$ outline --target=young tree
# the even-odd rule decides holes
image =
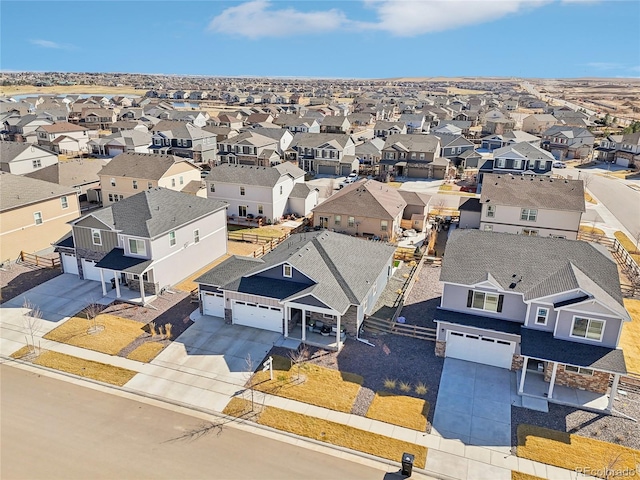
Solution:
[[[248,377],[247,387],[250,393],[251,409],[252,413],[254,410],[255,402],[254,397],[255,377],[254,373],[255,369],[255,365],[250,353],[249,352],[245,358],[245,372],[247,373]]]
[[[23,325],[28,336],[26,345],[30,347],[30,353],[36,353],[35,339],[42,327],[42,312],[39,307],[30,302],[29,300],[25,299],[22,306],[27,310],[23,316]],[[28,343],[30,338],[31,344]]]
[[[307,346],[302,343],[299,348],[295,350],[291,350],[288,355],[289,359],[291,360],[292,364],[296,366],[296,380],[299,381],[300,379],[300,371],[302,367],[306,364],[310,357],[310,353]]]
[[[98,333],[105,328],[101,325],[97,325],[97,317],[102,310],[101,306],[95,303],[92,303],[83,309],[83,313],[89,322],[90,325],[87,333],[92,334]]]

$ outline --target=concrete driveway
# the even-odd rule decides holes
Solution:
[[[6,302],[0,306],[1,332],[0,354],[9,355],[21,347],[24,343],[25,328],[24,323],[24,315],[27,311],[23,306],[25,300],[38,307],[42,313],[42,319],[38,327],[37,336],[42,336],[58,326],[62,320],[76,314],[90,304],[96,302],[100,302],[103,297],[100,282],[81,280],[78,276],[69,274],[62,274]],[[109,304],[113,299],[108,299]]]
[[[161,394],[176,401],[204,408],[211,408],[221,411],[228,402],[230,397],[243,389],[248,377],[247,357],[250,356],[255,370],[268,352],[282,336],[278,333],[236,325],[227,325],[223,319],[216,317],[202,316],[194,312],[195,323],[174,341],[137,375],[125,385],[125,387],[153,395]]]
[[[444,363],[434,415],[433,429],[442,437],[459,439],[466,444],[486,446],[507,447],[511,445],[511,404],[518,401],[515,373],[499,368],[455,359],[447,358]]]

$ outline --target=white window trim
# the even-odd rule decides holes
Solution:
[[[66,209],[69,207],[68,198],[67,196],[63,196],[61,197],[60,198],[61,203],[61,207],[62,209]]]
[[[33,213],[34,223],[36,226],[41,225],[45,222],[44,221],[41,210],[36,212]]]
[[[487,205],[486,217],[490,218],[494,218],[495,216],[496,209],[494,205]]]
[[[91,229],[92,243],[93,245],[102,246],[102,242],[101,231],[98,229]],[[95,233],[97,233],[99,242],[97,244],[95,240],[96,239],[95,234]]]
[[[520,221],[536,222],[537,220],[538,211],[537,209],[527,208],[522,208],[521,210]],[[535,212],[534,217],[535,218],[531,219],[531,212]],[[524,217],[525,210],[527,213],[526,218],[522,218]]]
[[[142,239],[132,238],[130,236],[127,240],[127,246],[130,254],[142,257],[146,257],[147,256],[146,247],[146,242]],[[131,248],[131,241],[134,241],[136,244],[136,248],[137,252],[133,252]],[[138,247],[138,246],[140,242],[142,243],[143,247],[143,252],[141,253],[139,248]]]
[[[170,247],[174,247],[177,244],[176,233],[174,229],[173,231],[169,232],[169,241]]]
[[[285,264],[284,266],[283,264],[283,277],[290,278],[292,278],[293,270],[292,266],[290,265]]]
[[[548,322],[548,318],[550,312],[548,307],[538,307],[536,312],[536,316],[534,322],[535,326],[536,325],[546,326]],[[540,314],[540,310],[544,310],[546,311],[546,315],[544,315],[544,316]],[[544,317],[544,322],[538,322],[539,317]]]
[[[195,229],[194,228],[193,233],[194,244],[196,244],[200,242],[200,233],[199,229]]]
[[[482,291],[480,290],[473,290],[473,295],[471,305],[471,310],[485,311],[489,312],[498,313],[498,306],[499,302],[500,294]],[[496,310],[492,310],[486,309],[486,299],[487,295],[491,295],[496,297]],[[476,293],[480,293],[484,295],[483,304],[483,308],[473,307]]]
[[[566,365],[564,366],[565,372],[586,376],[593,376],[594,372],[594,370],[589,368],[583,367],[579,367],[571,365]],[[572,369],[576,369],[575,371],[569,370],[566,369],[568,368]]]
[[[606,320],[602,319],[595,319],[584,316],[578,315],[574,315],[572,319],[571,329],[570,330],[569,335],[571,338],[575,338],[590,341],[601,343],[603,338],[606,327]],[[602,322],[603,324],[600,337],[599,339],[588,338],[587,335],[591,321],[595,321]],[[585,336],[584,337],[573,334],[575,326],[576,319],[584,319],[588,320],[587,328],[585,332]]]

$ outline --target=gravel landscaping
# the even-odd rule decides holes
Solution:
[[[1,291],[0,298],[0,303],[4,303],[41,284],[63,273],[59,267],[55,268],[47,268],[35,266],[23,263],[12,263],[4,268],[0,269],[0,287]]]
[[[401,314],[406,320],[406,324],[417,325],[430,328],[437,327],[433,321],[437,307],[440,305],[440,298],[442,294],[442,286],[439,279],[441,269],[440,266],[433,266],[429,263],[425,263],[405,301]]]
[[[517,428],[519,424],[526,424],[538,426],[621,445],[640,450],[640,424],[621,416],[613,415],[606,415],[580,410],[570,407],[549,403],[549,413],[540,412],[518,407],[512,407],[511,411],[512,445],[517,447]],[[629,392],[627,396],[619,395],[614,404],[614,409],[640,421],[640,394]]]

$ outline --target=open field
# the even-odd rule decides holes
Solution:
[[[5,96],[24,94],[42,95],[71,94],[86,94],[109,95],[138,95],[143,96],[146,91],[136,89],[132,87],[118,87],[95,85],[78,85],[43,87],[37,87],[30,85],[19,85],[15,86],[0,86],[0,95]]]

